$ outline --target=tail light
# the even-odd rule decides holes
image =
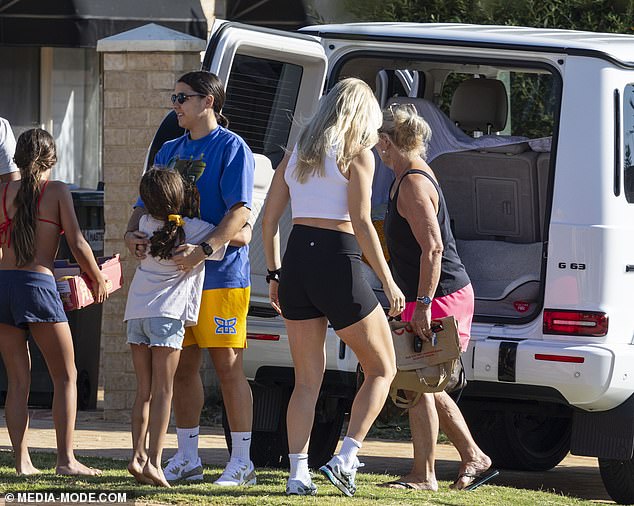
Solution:
[[[280,337],[279,335],[269,334],[252,333],[248,333],[247,336],[248,339],[258,340],[269,341],[279,341]]]
[[[561,310],[545,309],[543,315],[543,333],[557,335],[574,335],[600,337],[606,335],[608,330],[608,316],[602,312]]]
[[[579,356],[559,355],[547,354],[535,354],[534,356],[535,360],[556,362],[571,363],[584,363],[586,358]]]

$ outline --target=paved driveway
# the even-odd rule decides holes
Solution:
[[[552,491],[574,497],[613,504],[603,486],[595,458],[568,456],[559,466],[547,472],[524,472],[502,471],[500,476],[495,479],[495,484],[518,488]],[[78,455],[106,457],[121,459],[129,459],[131,442],[128,424],[105,422],[100,411],[78,413],[75,447]],[[364,472],[399,474],[407,472],[411,461],[412,450],[409,442],[378,440],[367,440],[360,453],[361,461],[365,463]],[[34,410],[31,415],[31,429],[29,433],[29,442],[32,450],[55,451],[55,438],[50,410]],[[205,464],[223,467],[228,457],[222,430],[217,428],[202,427],[200,441],[201,457]],[[438,445],[436,471],[439,479],[453,481],[457,474],[460,459],[452,445]],[[11,449],[10,442],[5,426],[4,410],[0,410],[0,449]],[[176,446],[175,432],[171,429],[166,442],[165,457],[171,456]]]

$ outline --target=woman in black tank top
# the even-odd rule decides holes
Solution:
[[[431,169],[424,160],[426,145],[431,135],[429,125],[420,117],[412,104],[394,105],[386,108],[377,148],[382,161],[395,172],[395,180],[391,186],[384,226],[385,236],[395,280],[406,296],[407,306],[401,317],[405,320],[409,320],[414,331],[421,337],[428,338],[432,335],[430,328],[432,318],[453,315],[458,322],[463,352],[468,343],[474,303],[473,291],[467,274],[458,255],[443,194]],[[490,471],[491,461],[476,444],[457,405],[446,392],[423,394],[420,401],[409,410],[410,423],[415,457],[411,472],[398,480],[384,484],[389,487],[437,490],[438,486],[434,470],[435,444],[440,425],[459,451],[462,462],[459,475],[451,488],[462,489],[472,487],[492,477],[496,471]]]

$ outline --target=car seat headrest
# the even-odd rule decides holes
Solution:
[[[506,124],[508,111],[508,98],[504,84],[500,80],[483,78],[471,78],[459,84],[452,98],[450,109],[450,117],[463,131],[480,131],[486,133],[491,133],[503,130]]]

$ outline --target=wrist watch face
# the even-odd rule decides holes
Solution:
[[[417,301],[418,301],[426,305],[427,305],[431,304],[432,300],[429,296],[424,296],[422,297],[417,297]]]
[[[207,243],[206,242],[202,242],[200,245],[203,251],[206,256],[210,256],[213,252],[213,250],[211,246]]]

